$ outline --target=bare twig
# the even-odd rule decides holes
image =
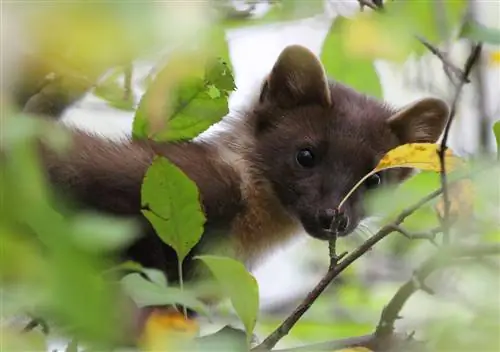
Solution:
[[[443,239],[445,243],[449,243],[449,218],[450,206],[446,173],[445,160],[445,154],[447,147],[446,143],[450,132],[450,128],[456,113],[459,99],[464,86],[468,82],[466,81],[473,67],[480,55],[482,47],[482,43],[480,43],[473,46],[464,67],[464,74],[462,79],[457,87],[451,107],[450,112],[444,131],[440,147],[438,153],[440,163],[441,173],[440,171],[442,189],[443,189],[444,214],[443,219]]]
[[[423,343],[418,341],[414,340],[412,335],[408,336],[401,334],[394,334],[382,340],[373,334],[330,341],[298,347],[276,350],[276,352],[299,352],[322,351],[331,351],[343,349],[347,349],[359,347],[363,347],[373,351],[389,351],[421,352]]]
[[[335,278],[356,260],[373,247],[377,243],[394,231],[394,226],[398,226],[410,215],[426,203],[439,195],[442,191],[438,189],[411,206],[402,211],[396,219],[390,224],[383,227],[374,235],[367,240],[326,273],[326,274],[316,286],[306,297],[302,302],[282,323],[276,330],[272,333],[258,346],[253,349],[253,351],[270,351],[282,338],[288,334],[291,329]]]
[[[48,324],[42,319],[40,318],[32,318],[28,323],[22,330],[22,332],[26,333],[31,331],[37,327],[40,326],[41,330],[42,330],[43,334],[48,335],[50,331]]]
[[[132,88],[133,68],[133,63],[129,63],[125,66],[124,71],[124,93],[123,100],[127,102],[130,102],[132,98]]]
[[[364,7],[367,7],[373,10],[377,11],[382,9],[382,7],[377,6],[373,1],[369,0],[358,0],[358,2],[360,6],[361,11],[363,11]]]
[[[469,78],[464,74],[464,72],[455,65],[448,59],[447,55],[440,50],[420,35],[416,35],[416,39],[421,43],[433,54],[438,58],[439,58],[443,65],[443,68],[449,79],[455,86],[455,79],[458,79],[460,83],[460,81],[465,80],[466,84],[470,82]],[[451,73],[456,77],[454,79]]]
[[[413,240],[423,239],[428,240],[432,243],[437,246],[437,244],[435,240],[436,239],[436,235],[442,231],[440,227],[424,232],[412,232],[405,229],[402,226],[396,225],[392,227],[394,231],[398,232],[407,238]]]
[[[428,292],[429,289],[424,282],[426,278],[436,271],[456,263],[456,259],[465,258],[480,258],[486,256],[500,254],[500,244],[486,244],[488,245],[462,246],[448,246],[444,247],[428,259],[417,269],[409,280],[402,286],[398,290],[391,300],[383,310],[374,336],[383,338],[392,335],[395,321],[400,317],[400,313],[405,303],[416,291],[421,290]]]

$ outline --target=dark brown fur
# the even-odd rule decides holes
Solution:
[[[306,49],[298,46],[291,46],[284,50],[263,86],[259,98],[252,107],[237,117],[228,117],[223,123],[227,128],[212,138],[205,137],[175,144],[140,141],[111,142],[80,132],[75,132],[74,146],[65,159],[45,151],[44,158],[50,179],[84,207],[120,216],[135,217],[141,222],[143,230],[140,240],[129,248],[126,256],[145,265],[165,270],[170,280],[177,280],[175,252],[161,242],[141,213],[140,190],[142,179],[154,156],[158,154],[167,157],[198,184],[207,221],[203,238],[191,254],[206,252],[230,255],[240,259],[250,268],[265,255],[285,243],[304,228],[312,236],[326,240],[329,236],[317,215],[323,211],[337,208],[341,199],[355,183],[373,168],[384,153],[400,144],[412,142],[435,142],[441,132],[448,113],[447,105],[438,99],[424,99],[400,111],[333,81],[327,81],[322,66],[314,55]],[[344,215],[350,219],[347,228],[340,231],[340,236],[352,232],[364,215],[362,200],[369,188],[362,186],[345,205]],[[303,168],[296,161],[297,151],[305,147],[313,149],[317,164],[311,168]],[[383,182],[400,182],[410,174],[406,169],[395,169],[381,174]],[[191,266],[190,256],[186,262],[185,275],[189,278],[201,273]]]

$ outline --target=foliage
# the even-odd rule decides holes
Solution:
[[[50,187],[35,149],[37,137],[43,139],[56,153],[64,153],[72,141],[64,132],[35,118],[5,109],[7,118],[2,123],[0,190],[0,280],[3,318],[23,314],[45,318],[51,328],[73,338],[66,351],[75,351],[83,345],[90,350],[105,350],[127,340],[128,323],[136,318],[125,314],[128,296],[139,307],[179,304],[213,319],[203,300],[203,288],[183,286],[182,264],[203,236],[205,220],[197,185],[171,161],[158,156],[153,160],[144,178],[141,191],[142,212],[163,242],[174,249],[178,258],[180,285],[168,281],[163,272],[129,262],[123,263],[114,254],[134,241],[139,224],[134,221],[119,219],[78,209]],[[324,2],[282,0],[260,18],[207,20],[206,7],[159,5],[156,1],[132,2],[69,2],[29,13],[26,30],[35,45],[33,49],[48,65],[49,73],[74,76],[93,85],[93,94],[108,102],[110,106],[133,113],[133,138],[179,142],[197,137],[228,114],[228,97],[236,90],[225,30],[231,28],[301,19],[323,13]],[[337,17],[331,26],[321,49],[320,57],[328,74],[333,78],[373,97],[382,98],[383,91],[375,66],[376,60],[383,59],[400,62],[428,51],[414,36],[423,36],[432,43],[465,38],[498,45],[498,31],[471,21],[462,22],[467,3],[461,0],[441,2],[443,9],[437,11],[432,1],[395,1],[386,3],[383,11],[362,12],[351,18]],[[398,286],[393,283],[376,283],[360,278],[372,265],[361,260],[355,263],[364,269],[345,271],[341,278],[346,280],[315,302],[305,319],[300,320],[289,336],[298,342],[311,342],[371,333],[381,310]],[[463,292],[482,299],[471,307],[465,304],[452,307],[456,314],[433,315],[444,302],[433,302],[424,310],[429,316],[416,328],[426,333],[435,350],[452,350],[467,347],[485,350],[493,346],[498,312],[495,306],[497,275],[496,263],[480,256],[461,278]],[[491,189],[499,174],[498,166],[487,162],[466,162],[447,150],[445,160],[448,172],[467,169],[473,176],[462,179],[454,172],[449,189],[451,215],[462,223],[454,229],[456,242],[499,244],[498,193]],[[376,210],[385,223],[440,186],[438,144],[414,143],[389,151],[375,168],[345,195],[344,202],[369,175],[388,168],[407,167],[422,171],[400,187],[376,192],[367,201],[369,208]],[[253,333],[273,330],[283,317],[273,318],[259,312],[259,288],[255,279],[239,261],[225,256],[204,255],[196,257],[212,274],[221,293],[231,301],[237,320],[243,324],[248,344]],[[144,350],[173,350],[188,346],[195,349],[193,340],[199,332],[199,326],[179,312],[162,313],[156,310],[146,321],[139,347]],[[168,59],[151,78],[146,91],[136,107],[134,95],[125,77],[124,67],[155,52],[166,42],[172,46],[194,42],[193,48],[184,46],[171,52]],[[444,213],[442,197],[418,208],[403,224],[405,230],[436,242],[427,232],[439,225]],[[409,238],[392,236],[373,251],[389,257],[395,250],[402,260],[399,264],[417,264],[432,251],[421,242],[409,244]],[[47,339],[36,330],[21,334],[17,330],[2,328],[2,345],[9,350],[46,350]],[[500,153],[500,125],[498,121],[493,127]],[[411,307],[422,310],[425,301],[420,298]],[[105,80],[95,83],[102,72],[112,70]],[[446,26],[436,18],[439,11],[445,14]],[[121,270],[134,271],[117,280]],[[479,327],[471,334],[470,324]],[[481,215],[479,220],[468,215]]]
[[[349,54],[345,47],[351,42],[351,38],[346,38],[342,35],[352,22],[352,20],[340,17],[335,20],[332,25],[324,42],[321,55],[321,59],[325,66],[326,71],[329,76],[362,92],[378,98],[382,98],[382,88],[372,59],[361,58],[357,58]],[[350,67],[355,67],[355,70],[351,70]]]
[[[196,259],[202,260],[210,269],[216,278],[220,283],[231,300],[234,308],[236,312],[244,324],[248,341],[250,341],[257,319],[257,315],[259,306],[258,285],[254,277],[248,273],[243,264],[230,258],[219,257],[211,255],[196,256]],[[235,285],[236,281],[239,284]]]

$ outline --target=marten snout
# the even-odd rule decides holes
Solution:
[[[335,209],[326,209],[318,211],[317,216],[317,220],[322,229],[332,232],[338,232],[342,233],[346,230],[349,224],[349,217],[344,212],[340,212]]]

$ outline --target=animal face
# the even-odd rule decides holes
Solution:
[[[262,88],[260,102],[254,110],[251,118],[255,140],[255,149],[252,154],[253,163],[271,184],[278,198],[291,215],[300,220],[307,233],[319,239],[330,239],[334,230],[342,237],[352,232],[367,214],[363,208],[363,197],[369,192],[383,185],[400,182],[410,175],[410,169],[389,169],[371,177],[350,198],[338,213],[337,209],[341,200],[360,179],[375,167],[382,156],[389,150],[399,145],[414,142],[435,142],[441,133],[448,115],[448,107],[443,101],[433,98],[423,99],[398,110],[359,93],[339,83],[327,80],[322,65],[311,51],[299,46],[290,46],[282,52]]]

